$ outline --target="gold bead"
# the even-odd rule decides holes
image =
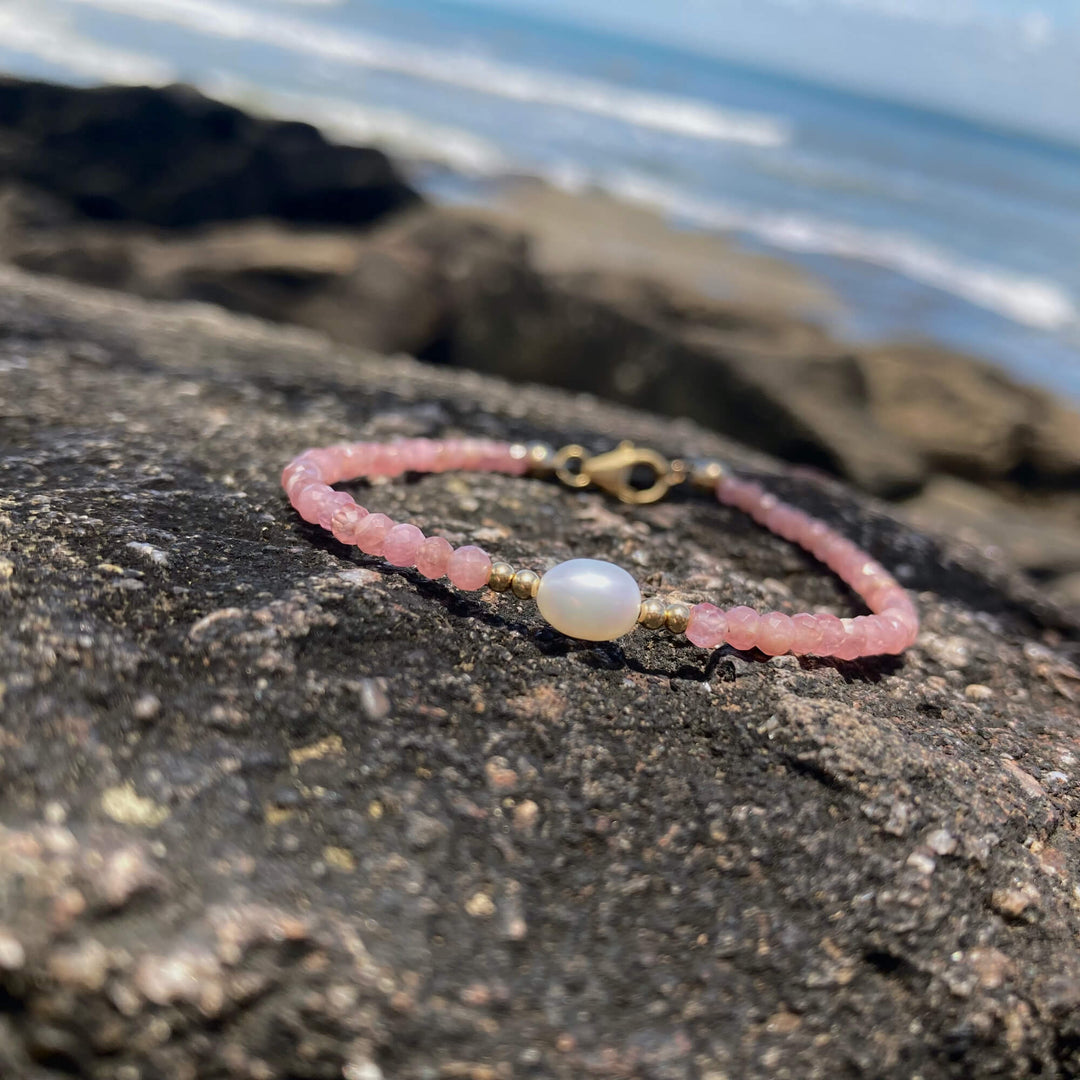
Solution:
[[[527,445],[526,450],[527,471],[530,476],[545,478],[555,472],[555,450],[550,444],[539,442],[534,442]]]
[[[689,605],[681,602],[676,602],[666,606],[664,622],[668,630],[675,634],[681,634],[685,633],[690,618],[691,610]]]
[[[721,462],[713,460],[695,461],[690,468],[690,478],[692,486],[698,490],[710,492],[714,490],[717,483],[726,472],[725,468]]]
[[[514,568],[506,562],[496,562],[492,564],[491,573],[488,583],[488,587],[497,592],[505,592],[511,588],[515,574]]]
[[[522,570],[514,574],[511,588],[515,596],[521,599],[529,599],[535,597],[540,583],[540,576],[532,570]]]
[[[666,606],[665,602],[658,598],[654,597],[642,602],[639,613],[638,621],[648,629],[655,630],[662,628],[665,624]]]

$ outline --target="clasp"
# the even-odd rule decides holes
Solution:
[[[684,481],[687,475],[686,465],[680,461],[669,461],[653,449],[636,447],[629,441],[620,443],[614,450],[592,456],[580,445],[570,445],[556,452],[554,462],[556,475],[561,482],[572,488],[583,488],[592,484],[615,496],[622,502],[632,504],[648,504],[661,499],[671,487]]]

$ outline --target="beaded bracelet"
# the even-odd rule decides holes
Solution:
[[[557,451],[544,443],[516,444],[468,438],[443,440],[409,439],[386,443],[360,442],[306,450],[282,471],[282,487],[303,519],[330,531],[337,540],[398,567],[414,567],[428,580],[446,576],[456,588],[472,591],[485,587],[536,601],[541,616],[557,630],[575,639],[613,641],[640,625],[684,635],[699,647],[714,648],[726,643],[738,650],[758,649],[767,655],[808,654],[851,660],[861,656],[900,653],[914,642],[919,626],[917,612],[907,593],[879,563],[830,527],[765,492],[757,483],[736,479],[718,461],[669,461],[654,451],[624,443],[613,451],[593,456],[576,444]],[[575,558],[541,574],[496,561],[476,545],[454,548],[444,537],[426,535],[416,526],[365,510],[350,495],[329,486],[346,480],[457,470],[482,471],[556,478],[574,489],[594,485],[631,504],[653,503],[680,482],[713,492],[721,503],[737,507],[777,535],[795,542],[827,566],[862,598],[873,614],[844,619],[828,614],[769,612],[761,615],[745,605],[725,611],[709,603],[666,602],[658,598],[644,600],[631,574],[610,562]]]

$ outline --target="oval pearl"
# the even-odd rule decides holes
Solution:
[[[553,628],[570,637],[591,641],[610,641],[629,633],[637,623],[641,600],[641,593],[636,581],[627,571],[609,562],[590,559],[575,559],[557,565],[542,576],[536,598],[540,614]]]

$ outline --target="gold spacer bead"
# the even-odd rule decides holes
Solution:
[[[540,576],[532,570],[521,570],[514,574],[511,587],[514,595],[521,599],[535,598],[540,582]]]
[[[726,469],[721,462],[713,460],[697,461],[691,465],[689,474],[691,483],[694,488],[703,491],[710,492],[714,490],[718,481],[724,476]]]
[[[496,562],[492,564],[491,573],[488,583],[488,587],[497,592],[505,592],[511,588],[515,574],[514,568],[506,562]]]
[[[687,628],[691,612],[690,606],[682,602],[675,602],[666,607],[664,621],[667,629],[675,634],[684,634]]]
[[[666,605],[664,601],[654,597],[642,602],[639,612],[638,621],[648,629],[657,630],[665,626]]]
[[[553,474],[555,470],[555,461],[556,453],[554,448],[549,444],[541,442],[534,442],[526,445],[525,458],[527,462],[527,474],[536,477],[545,478]]]

